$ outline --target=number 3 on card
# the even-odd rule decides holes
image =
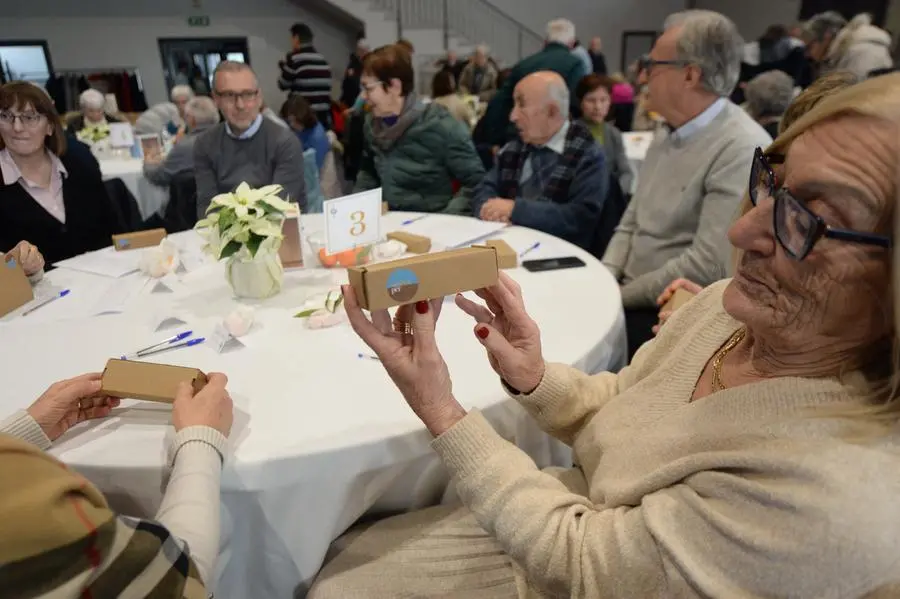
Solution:
[[[326,253],[333,254],[357,247],[377,243],[380,239],[380,227],[382,192],[381,188],[326,201],[323,206],[325,221]]]
[[[357,237],[365,233],[366,229],[365,216],[367,215],[362,211],[356,211],[350,214],[350,219],[353,224],[350,230],[350,236]]]

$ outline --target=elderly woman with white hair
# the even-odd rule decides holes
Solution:
[[[188,85],[181,84],[173,87],[170,93],[171,102],[177,107],[179,115],[183,122],[185,119],[185,107],[190,100],[196,96],[192,88]]]
[[[746,99],[746,110],[766,131],[773,139],[777,137],[781,119],[793,100],[795,93],[795,87],[793,78],[782,71],[774,70],[760,74],[747,83],[744,91]]]
[[[68,131],[74,135],[87,128],[95,128],[104,126],[112,123],[121,122],[118,118],[108,114],[104,110],[106,102],[105,95],[98,90],[91,88],[82,92],[79,98],[79,103],[80,113],[68,120]]]
[[[219,111],[211,98],[204,96],[197,96],[190,99],[185,105],[184,112],[188,133],[174,145],[172,149],[161,162],[156,156],[145,158],[144,167],[144,175],[152,183],[158,186],[168,187],[178,174],[194,172],[194,144],[197,138],[209,128],[219,123],[220,119]]]
[[[840,13],[828,11],[814,16],[804,24],[802,34],[806,43],[808,56],[818,63],[819,75],[838,70],[849,71],[859,78],[866,78],[872,71],[893,67],[891,55],[892,40],[889,33],[872,24],[871,15],[863,13],[858,15],[848,22]]]
[[[625,371],[590,376],[569,366],[544,361],[539,327],[527,311],[521,288],[504,273],[496,285],[477,291],[485,306],[458,295],[456,305],[474,318],[473,343],[482,345],[503,389],[551,435],[573,448],[575,467],[544,470],[494,429],[477,409],[466,410],[434,336],[442,299],[400,308],[393,321],[385,310],[365,317],[351,287],[343,290],[350,324],[374,351],[410,407],[435,438],[432,444],[454,482],[462,507],[444,506],[382,520],[351,538],[320,574],[309,599],[421,596],[436,597],[603,598],[798,597],[883,598],[900,596],[900,517],[900,341],[897,250],[892,248],[899,190],[895,167],[900,161],[900,75],[888,75],[853,86],[822,101],[771,145],[745,161],[750,190],[727,236],[735,251],[735,278],[716,283],[678,311]]]

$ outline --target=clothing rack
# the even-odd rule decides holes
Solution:
[[[112,66],[108,67],[99,67],[67,69],[54,69],[47,84],[47,90],[53,98],[58,111],[62,114],[78,110],[78,95],[90,87],[96,88],[103,93],[110,93],[116,96],[117,103],[120,111],[127,112],[141,112],[147,109],[147,106],[142,79],[138,68],[133,66]]]

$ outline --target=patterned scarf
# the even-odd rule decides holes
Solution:
[[[568,201],[568,192],[578,164],[589,147],[595,143],[592,134],[583,124],[576,121],[571,123],[566,139],[564,149],[544,186],[540,200],[564,203]],[[500,175],[500,197],[512,199],[518,197],[519,187],[519,177],[525,162],[529,155],[531,147],[520,140],[514,140],[502,151],[498,158],[498,167]]]
[[[383,152],[388,151],[392,146],[420,116],[426,107],[413,91],[406,98],[402,110],[395,124],[389,125],[381,118],[373,117],[371,122],[372,138],[372,143]]]

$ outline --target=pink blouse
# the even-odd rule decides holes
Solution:
[[[63,197],[63,177],[68,176],[67,171],[57,156],[48,152],[52,163],[51,178],[49,187],[43,187],[24,178],[24,177],[7,150],[3,148],[0,152],[0,170],[4,184],[9,185],[17,182],[31,195],[33,199],[51,215],[62,223],[66,221],[65,207]]]

